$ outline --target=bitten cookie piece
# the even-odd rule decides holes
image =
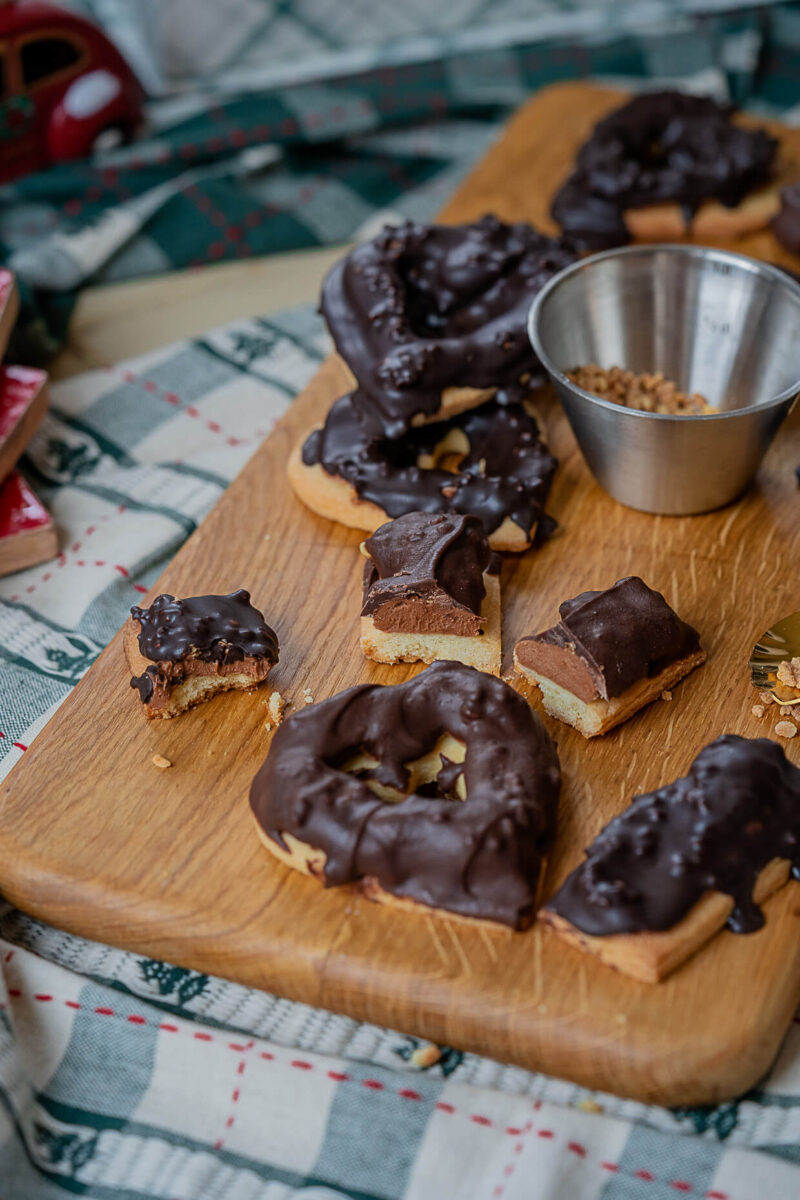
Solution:
[[[579,730],[586,738],[602,734],[624,721],[658,697],[706,659],[695,630],[680,619],[661,594],[648,587],[639,577],[626,577],[604,591],[588,591],[560,605],[560,623],[538,634],[521,639],[515,647],[514,660],[517,671],[540,689],[545,711]]]
[[[725,925],[737,934],[759,930],[766,919],[758,906],[800,869],[800,770],[788,761],[780,745],[770,740],[725,735],[702,749],[686,776],[656,791],[636,797],[628,809],[609,823],[586,851],[586,857],[540,913],[540,919],[568,941],[627,974],[647,982],[657,982],[679,966]]]
[[[501,612],[498,556],[492,553],[483,525],[476,517],[413,512],[386,523],[362,544],[362,553],[369,559],[364,570],[360,645],[366,657],[384,663],[455,660],[499,676],[501,657]]]
[[[263,682],[278,659],[279,649],[277,636],[250,601],[250,593],[241,589],[227,595],[210,595],[181,599],[164,594],[158,596],[149,608],[133,607],[125,635],[128,658],[134,674],[130,685],[138,691],[147,718],[169,718],[226,690],[248,690]]]

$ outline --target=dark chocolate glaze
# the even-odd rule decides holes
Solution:
[[[700,751],[686,776],[658,790],[635,798],[629,808],[607,825],[586,852],[586,858],[546,906],[585,933],[594,936],[670,929],[677,924],[706,892],[715,891],[731,896],[735,904],[727,925],[738,934],[753,931],[763,926],[764,916],[753,900],[753,888],[759,873],[774,859],[789,860],[794,876],[800,877],[800,770],[788,761],[782,748],[774,741],[724,735]]]
[[[796,254],[800,254],[800,181],[782,190],[780,194],[781,205],[778,214],[771,220],[771,227],[778,240],[786,249]]]
[[[600,249],[626,243],[630,237],[624,218],[624,210],[664,203],[678,203],[684,210],[688,223],[703,201],[712,198],[731,208],[739,204],[748,193],[771,179],[778,142],[764,130],[746,129],[731,122],[732,106],[719,104],[710,98],[671,91],[640,94],[599,122],[577,155],[575,169],[553,199],[551,214],[566,234],[582,247]]]
[[[256,818],[268,836],[282,846],[286,832],[326,853],[324,884],[332,886],[373,878],[391,893],[466,916],[484,918],[522,929],[533,916],[542,861],[553,840],[560,782],[557,752],[543,725],[524,700],[504,682],[460,663],[439,661],[406,683],[393,686],[361,685],[293,714],[276,731],[268,757],[254,780],[249,798]],[[397,804],[380,801],[365,781],[338,768],[353,751],[363,750],[379,761],[373,777],[382,784],[404,791],[409,779],[404,765],[431,751],[446,731],[466,746],[464,764],[445,763],[434,790],[428,787]],[[447,798],[461,769],[466,783],[466,801]]]
[[[485,592],[483,574],[488,568],[493,557],[482,522],[474,516],[419,513],[406,514],[381,526],[364,544],[371,560],[365,565],[362,616],[371,615],[387,601],[410,596],[434,599],[438,596],[479,615]]]
[[[562,241],[541,235],[526,223],[507,224],[488,214],[474,223],[457,226],[426,225],[408,221],[396,227],[387,226],[377,237],[359,246],[331,269],[322,286],[321,307],[336,346],[359,383],[353,400],[359,411],[374,418],[389,438],[405,433],[416,414],[432,415],[440,409],[442,390],[451,386],[513,389],[512,399],[520,399],[525,390],[545,377],[527,336],[526,323],[531,301],[547,280],[575,259],[575,252]],[[526,389],[519,390],[520,377],[530,376]]]
[[[390,440],[376,433],[373,426],[361,420],[351,393],[335,401],[322,428],[314,431],[305,441],[301,455],[306,466],[321,463],[328,474],[340,476],[350,483],[359,497],[377,504],[392,518],[414,511],[471,514],[481,519],[489,535],[509,517],[527,533],[540,517],[558,463],[541,440],[537,423],[521,404],[503,404],[493,401],[444,422],[413,429],[400,439]],[[458,475],[440,468],[421,468],[416,465],[419,455],[430,454],[452,429],[462,429],[469,443],[469,452],[460,462]]]
[[[268,659],[275,663],[278,658],[278,639],[261,614],[250,602],[250,592],[240,589],[228,595],[211,595],[181,599],[164,594],[158,596],[149,608],[132,607],[130,616],[139,623],[138,643],[141,654],[155,663],[179,661],[190,656],[208,662],[229,663],[248,658]],[[147,668],[144,676],[131,681],[131,686],[137,687],[145,703],[152,693],[152,681],[148,682],[146,676],[154,668]]]
[[[530,639],[572,649],[585,661],[600,696],[606,699],[618,696],[639,680],[657,675],[670,664],[699,650],[700,644],[697,632],[679,618],[660,593],[650,588],[638,577],[626,577],[605,591],[587,591],[561,604],[559,608],[560,623]]]

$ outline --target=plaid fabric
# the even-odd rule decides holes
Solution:
[[[681,1192],[708,1200],[749,1200],[800,1195],[800,1027],[793,1025],[774,1069],[760,1087],[738,1101],[715,1107],[668,1111],[588,1091],[571,1084],[290,1002],[209,976],[68,936],[9,908],[0,911],[0,1194],[4,1200],[51,1200],[75,1192],[104,1200],[281,1200],[285,1197],[421,1200],[504,1196],[513,1200],[668,1200]],[[65,549],[55,562],[0,580],[0,775],[10,768],[188,534],[193,530],[326,354],[329,345],[318,316],[308,306],[265,320],[249,320],[53,386],[51,413],[32,444],[23,467],[53,510]]]
[[[78,288],[86,282],[117,280],[187,266],[348,240],[386,208],[429,218],[495,135],[502,118],[534,89],[557,80],[593,76],[628,83],[667,78],[774,110],[795,103],[800,65],[800,8],[797,3],[770,5],[714,0],[657,0],[629,5],[591,0],[455,0],[439,7],[424,0],[398,5],[390,0],[298,0],[276,4],[253,0],[200,5],[194,0],[141,0],[84,0],[77,5],[107,23],[155,93],[149,111],[149,134],[133,145],[88,161],[57,166],[0,190],[0,262],[11,262],[23,285],[24,308],[13,354],[26,362],[50,353],[61,339]],[[202,89],[188,72],[203,68]],[[760,60],[770,68],[763,81],[758,70]]]

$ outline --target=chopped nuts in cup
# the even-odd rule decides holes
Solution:
[[[665,379],[662,372],[636,374],[617,366],[606,369],[593,364],[575,368],[567,374],[569,379],[578,386],[608,401],[639,410],[670,415],[700,415],[712,413],[716,411],[700,393],[687,394],[679,390],[675,382]]]

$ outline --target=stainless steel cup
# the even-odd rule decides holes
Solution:
[[[769,445],[800,391],[800,284],[782,270],[728,251],[680,244],[631,246],[600,253],[575,263],[555,276],[535,298],[529,316],[529,337],[557,391],[585,459],[598,482],[617,500],[635,509],[664,514],[694,514],[717,508],[735,499],[751,481]],[[684,392],[700,392],[718,412],[701,416],[673,416],[630,409],[599,398],[572,383],[564,372],[591,362],[605,368],[618,365],[638,373],[660,371]]]

